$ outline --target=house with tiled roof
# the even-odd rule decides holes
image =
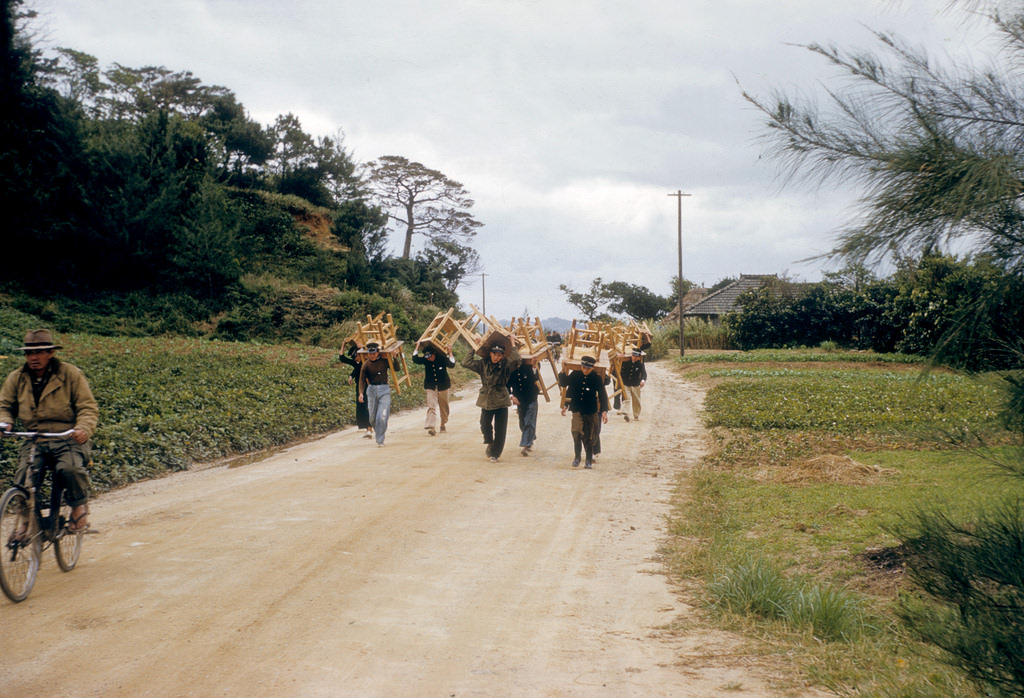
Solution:
[[[774,274],[769,275],[741,274],[738,280],[708,295],[698,302],[684,310],[684,317],[693,317],[717,324],[726,313],[742,310],[737,304],[738,297],[745,292],[762,288],[769,285],[781,288],[783,282]]]

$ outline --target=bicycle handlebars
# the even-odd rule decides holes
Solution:
[[[61,432],[44,432],[22,431],[12,431],[0,430],[0,437],[17,437],[27,439],[44,439],[69,438],[76,429],[72,428]]]

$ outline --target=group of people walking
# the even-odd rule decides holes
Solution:
[[[88,527],[88,476],[86,465],[90,459],[90,439],[98,423],[98,405],[81,370],[54,357],[59,347],[48,329],[30,330],[19,350],[25,354],[26,364],[10,373],[0,386],[0,430],[9,431],[18,422],[31,431],[72,431],[69,441],[48,442],[37,448],[38,458],[53,458],[72,507],[72,528]],[[489,347],[485,356],[470,352],[462,365],[480,376],[481,385],[476,403],[480,410],[480,427],[488,460],[495,463],[504,452],[510,407],[517,407],[521,456],[528,456],[536,442],[539,392],[536,358],[522,358],[514,346],[497,343]],[[573,467],[591,468],[600,450],[601,425],[607,423],[609,408],[605,379],[596,372],[594,356],[582,356],[579,369],[568,371],[564,362],[557,381],[565,390],[566,401],[560,412],[572,412]],[[390,364],[377,343],[371,342],[339,353],[339,360],[353,367],[348,381],[356,386],[356,416],[358,428],[383,448],[391,409]],[[450,412],[448,395],[452,382],[447,370],[456,367],[455,357],[428,343],[418,344],[411,360],[424,368],[426,411],[424,428],[430,436],[445,432]],[[647,379],[642,350],[636,348],[620,367],[624,397],[631,405],[631,413],[623,413],[627,422],[641,418],[641,391]],[[21,450],[16,481],[21,481],[28,469],[28,443]]]
[[[482,353],[470,352],[461,365],[479,375],[481,383],[476,402],[480,410],[479,425],[488,461],[497,462],[505,450],[510,407],[516,408],[520,433],[519,449],[522,456],[529,456],[536,440],[540,390],[535,357],[521,357],[514,344],[495,342]],[[563,360],[557,384],[566,391],[560,414],[572,413],[570,431],[573,445],[572,467],[591,469],[600,452],[600,427],[607,423],[610,409],[607,387],[611,379],[595,370],[597,362],[593,356],[583,355],[578,369],[569,370]],[[357,385],[357,427],[366,431],[365,438],[374,438],[379,447],[384,445],[390,408],[389,363],[376,343],[367,343],[361,362],[356,358],[357,346],[339,354],[339,360],[354,367],[348,381]],[[424,369],[423,386],[426,398],[425,432],[431,436],[445,432],[450,413],[448,394],[452,385],[448,371],[456,366],[454,353],[441,351],[431,343],[417,343],[411,360]],[[639,420],[641,412],[641,391],[647,379],[643,350],[636,348],[620,365],[623,401],[629,403],[631,413],[623,412],[626,422]]]

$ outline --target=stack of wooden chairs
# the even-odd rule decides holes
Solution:
[[[460,337],[464,338],[474,352],[487,359],[490,347],[500,343],[507,351],[514,345],[523,359],[532,359],[537,367],[546,360],[551,368],[551,381],[545,380],[538,369],[538,386],[546,401],[550,401],[550,391],[556,387],[558,370],[554,357],[539,318],[532,321],[516,318],[506,328],[494,318],[483,313],[475,306],[470,304],[471,313],[462,320],[456,319],[454,307],[437,314],[416,342],[418,346],[431,345],[445,354],[450,354],[455,341]]]
[[[357,330],[343,341],[343,348],[350,342],[355,342],[360,348],[356,353],[357,360],[362,361],[366,356],[365,346],[373,341],[379,345],[381,354],[388,362],[392,382],[396,392],[401,393],[401,385],[412,386],[411,377],[402,347],[404,342],[397,338],[396,330],[391,313],[382,312],[375,317],[368,314],[366,323],[360,323]]]
[[[578,320],[574,319],[563,340],[562,357],[562,363],[568,369],[581,369],[580,359],[587,354],[596,360],[594,370],[604,377],[610,369],[610,357],[609,352],[611,345],[606,326],[601,323],[591,322],[584,326]]]
[[[584,327],[574,319],[571,327],[564,338],[562,351],[563,363],[568,370],[581,368],[580,358],[586,354],[595,358],[596,364],[594,370],[603,376],[611,375],[613,379],[609,400],[622,393],[622,382],[620,370],[622,362],[632,354],[633,349],[648,345],[653,335],[646,323],[633,321],[626,323],[590,321]]]
[[[531,321],[520,318],[514,318],[510,323],[508,329],[517,340],[519,345],[518,350],[523,359],[533,359],[534,365],[537,369],[537,384],[546,401],[550,402],[549,391],[558,386],[558,369],[554,356],[552,347],[548,341],[539,317]],[[552,370],[552,381],[548,384],[543,377],[539,367],[546,359]]]

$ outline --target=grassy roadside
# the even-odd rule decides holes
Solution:
[[[796,669],[804,679],[844,696],[984,696],[909,635],[895,614],[899,597],[914,593],[905,578],[894,529],[920,506],[936,506],[964,516],[979,502],[999,497],[1020,484],[994,475],[979,455],[949,444],[978,434],[997,448],[1009,448],[1010,436],[999,427],[1000,394],[992,380],[974,380],[942,370],[925,371],[902,357],[803,351],[691,353],[677,370],[709,388],[703,417],[712,439],[706,459],[679,490],[665,554],[673,577],[698,597],[711,620],[750,638],[750,649],[783,673]]]

